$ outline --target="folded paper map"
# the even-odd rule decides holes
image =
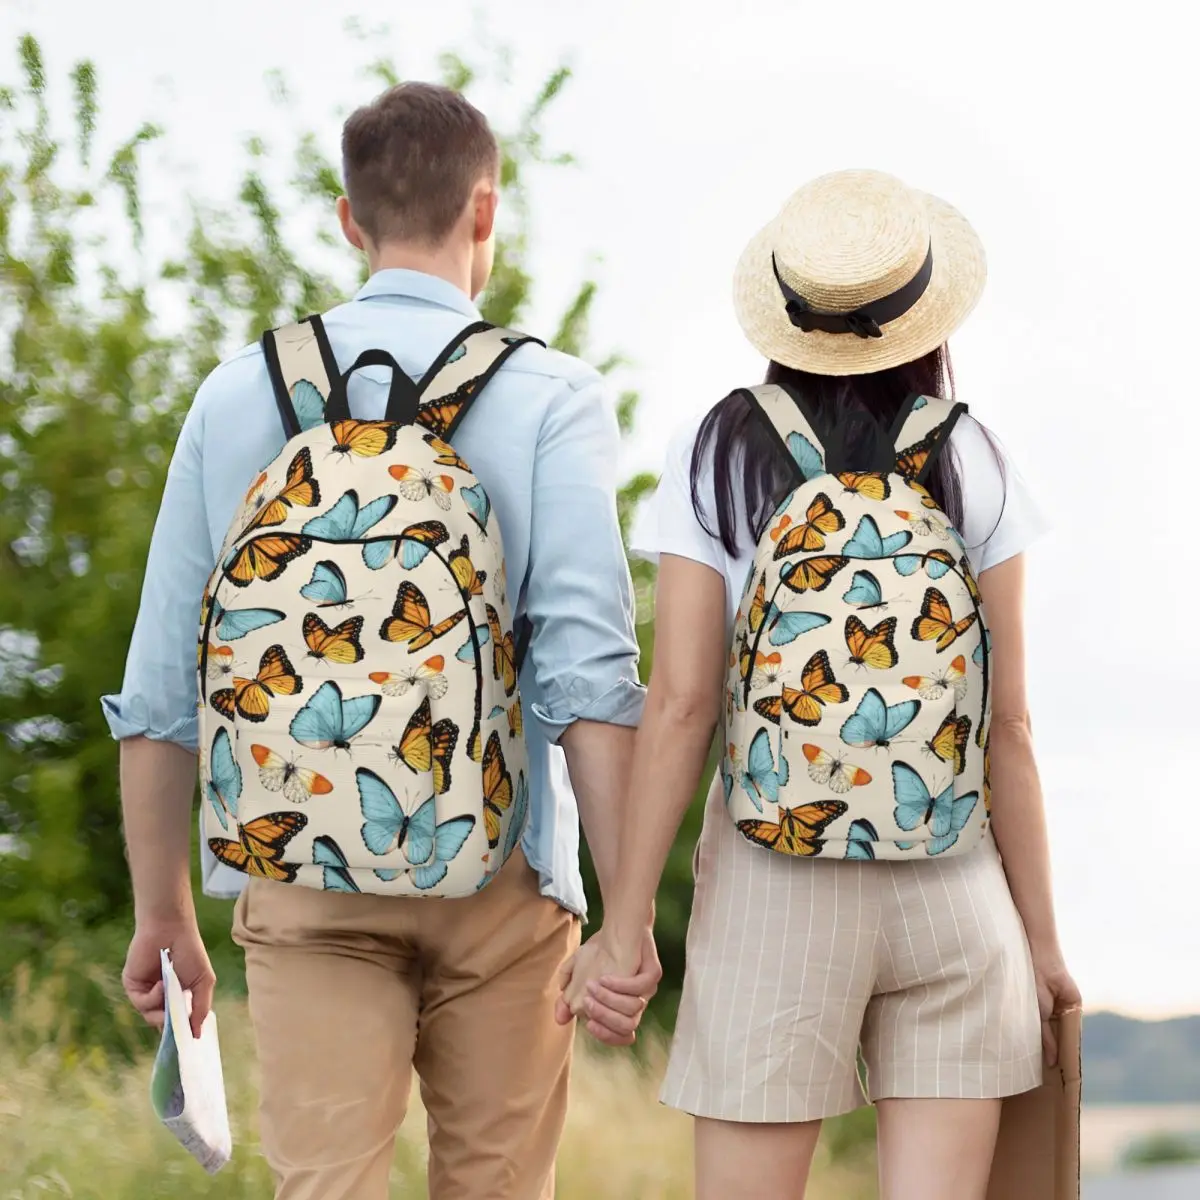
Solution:
[[[183,1146],[212,1175],[228,1162],[232,1147],[217,1032],[216,1014],[210,1011],[203,1022],[199,1038],[193,1036],[189,1022],[190,994],[185,995],[171,963],[169,951],[161,950],[165,1019],[161,1043],[154,1064],[151,1083],[151,1102],[157,1115]]]

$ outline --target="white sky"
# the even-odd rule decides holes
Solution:
[[[980,229],[992,270],[986,299],[954,345],[961,397],[1005,442],[1056,528],[1031,556],[1030,673],[1065,949],[1088,1002],[1148,1015],[1200,1009],[1200,871],[1193,816],[1200,803],[1195,750],[1184,729],[1184,688],[1200,675],[1188,590],[1197,586],[1197,552],[1186,534],[1200,430],[1196,415],[1200,245],[1195,210],[1196,68],[1174,6],[1159,0],[1121,6],[1119,18],[1096,4],[1017,0],[1002,6],[933,0],[832,2],[611,0],[602,5],[506,0],[489,28],[516,48],[515,89],[479,97],[493,115],[503,115],[565,56],[577,74],[549,121],[552,147],[576,151],[582,166],[536,179],[538,306],[528,326],[544,334],[585,269],[603,283],[593,328],[597,351],[619,348],[635,361],[622,383],[640,388],[644,403],[628,465],[657,467],[663,441],[681,420],[762,374],[731,313],[730,276],[741,247],[803,180],[832,168],[873,165],[955,202]],[[243,136],[312,127],[335,157],[341,114],[377,90],[359,71],[374,56],[393,55],[407,76],[431,75],[438,49],[470,47],[475,6],[461,0],[415,3],[214,0],[186,7],[142,0],[0,0],[0,77],[13,78],[10,46],[25,29],[40,34],[58,79],[80,55],[94,58],[101,72],[104,129],[116,135],[148,117],[168,125],[171,172],[159,173],[157,237],[170,237],[171,188],[227,196],[240,170]],[[283,112],[269,104],[262,74],[275,66],[290,78],[295,103]],[[364,46],[341,33],[349,14],[392,27]]]

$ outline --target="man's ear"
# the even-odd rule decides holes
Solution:
[[[351,212],[348,199],[344,195],[337,198],[336,207],[337,215],[345,238],[356,250],[365,251],[363,234],[355,221]]]
[[[481,245],[487,243],[493,235],[499,198],[498,190],[494,181],[490,179],[483,179],[476,186],[473,197],[474,207],[474,241]]]

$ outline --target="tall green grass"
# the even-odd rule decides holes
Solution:
[[[96,968],[88,976],[90,988],[110,999],[117,1032],[127,1027],[129,1041],[107,1034],[108,1050],[79,1039],[79,1018],[70,1006],[79,989],[72,972],[46,976],[18,967],[0,1025],[0,1198],[11,1200],[69,1197],[75,1200],[201,1200],[271,1197],[271,1176],[256,1146],[256,1073],[245,1005],[241,999],[224,1000],[218,1007],[227,1090],[236,1146],[233,1161],[216,1177],[207,1177],[156,1122],[147,1100],[150,1060],[145,1038],[125,1016],[117,981]],[[657,1104],[656,1094],[665,1061],[664,1040],[650,1035],[642,1055],[599,1051],[581,1037],[573,1078],[571,1108],[559,1160],[558,1200],[684,1200],[692,1196],[691,1119]],[[824,1142],[809,1195],[813,1200],[871,1200],[875,1195],[867,1120],[833,1123]],[[392,1198],[426,1198],[424,1115],[416,1092],[398,1142],[392,1174]]]

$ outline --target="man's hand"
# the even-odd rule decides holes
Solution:
[[[643,1014],[663,975],[651,928],[646,928],[640,945],[631,955],[609,946],[603,928],[564,965],[559,981],[563,991],[556,1005],[556,1020],[564,1025],[574,1017],[584,1017],[589,1033],[602,1043],[612,1046],[627,1046],[633,1043]]]
[[[153,1028],[161,1029],[164,1022],[164,996],[160,951],[168,948],[174,969],[184,991],[191,992],[190,1024],[193,1035],[198,1037],[203,1021],[211,1009],[216,979],[194,918],[174,923],[138,924],[130,944],[122,977],[125,992],[135,1008]]]

